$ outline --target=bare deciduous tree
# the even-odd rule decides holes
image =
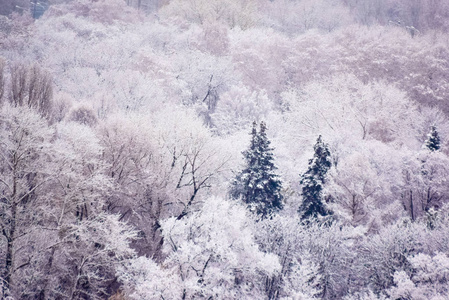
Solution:
[[[37,65],[30,67],[28,67],[22,64],[13,64],[10,69],[11,76],[9,99],[12,104],[16,106],[26,106],[37,110],[41,115],[46,117],[50,114],[52,106],[53,91],[52,86],[52,79],[49,73],[41,68]]]
[[[15,275],[21,269],[31,264],[35,253],[29,249],[35,244],[31,237],[35,234],[35,225],[40,218],[44,205],[45,195],[38,193],[52,178],[47,159],[48,141],[51,137],[52,133],[43,120],[36,114],[28,109],[20,109],[12,107],[5,107],[0,116],[0,155],[1,159],[0,170],[0,192],[2,196],[0,203],[0,219],[2,239],[0,239],[1,254],[4,255],[4,264],[2,268],[2,275],[6,289],[16,288],[16,283],[19,279]]]

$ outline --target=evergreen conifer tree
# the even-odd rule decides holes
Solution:
[[[425,142],[425,147],[431,151],[436,151],[440,149],[440,139],[438,133],[436,129],[436,126],[431,126],[431,129],[428,135],[428,137],[426,141]]]
[[[309,165],[308,169],[301,177],[300,183],[302,186],[302,197],[303,201],[298,210],[302,220],[312,217],[314,218],[323,217],[331,214],[331,211],[327,210],[323,202],[323,197],[322,192],[326,177],[326,174],[331,166],[331,161],[329,149],[327,144],[323,143],[322,139],[320,134],[314,147],[314,154],[313,158],[309,160]]]
[[[243,152],[245,160],[245,167],[236,177],[232,185],[230,193],[232,198],[236,199],[241,198],[248,206],[250,210],[256,213],[264,219],[273,213],[282,209],[282,196],[281,194],[282,184],[279,176],[275,174],[276,167],[273,162],[274,158],[270,144],[266,134],[266,126],[264,122],[261,122],[259,132],[257,132],[257,125],[254,121],[251,136],[251,140],[249,149]]]

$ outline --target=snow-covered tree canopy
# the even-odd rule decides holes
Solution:
[[[449,215],[449,38],[449,1],[443,0],[99,0],[1,0],[0,13],[0,299],[115,299],[448,299]]]

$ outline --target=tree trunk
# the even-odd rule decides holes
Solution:
[[[17,187],[16,172],[14,167],[13,174],[13,189],[12,194],[10,198],[11,204],[11,213],[9,231],[7,233],[3,230],[7,240],[6,258],[5,262],[4,279],[4,289],[8,294],[11,287],[11,283],[12,275],[14,268],[14,261],[13,257],[14,251],[14,245],[16,226],[17,204]]]
[[[48,276],[51,272],[52,267],[56,250],[56,246],[53,246],[51,249],[51,253],[49,258],[48,263],[46,267],[46,272]],[[42,289],[39,295],[39,296],[38,300],[43,300],[48,299],[46,296],[47,288],[50,281],[51,280],[50,277],[47,277],[45,281],[44,287]]]
[[[411,189],[410,192],[410,205],[411,215],[412,221],[415,221],[414,209],[413,202],[413,195]]]

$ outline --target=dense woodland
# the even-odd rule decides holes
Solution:
[[[449,0],[62,0],[56,1],[0,0],[0,298],[5,299],[253,299],[440,300],[449,299]]]

